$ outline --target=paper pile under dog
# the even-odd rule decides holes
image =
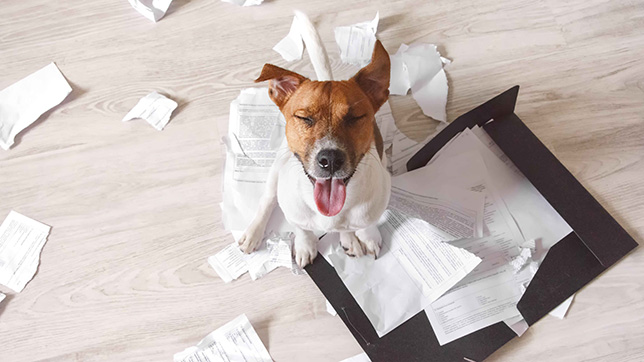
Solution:
[[[423,306],[438,340],[443,345],[494,323],[504,321],[520,336],[527,327],[516,307],[518,302],[548,249],[572,230],[567,224],[494,143],[481,127],[462,132],[437,153],[427,166],[393,178],[390,209],[407,214],[419,226],[421,218],[439,235],[440,231],[453,236],[464,228],[462,223],[447,222],[444,216],[432,211],[423,212],[421,205],[423,198],[433,191],[453,203],[457,200],[453,194],[442,190],[448,185],[460,189],[460,193],[478,192],[485,198],[483,232],[482,236],[457,238],[441,237],[451,245],[469,251],[482,260],[469,274],[438,299]],[[383,255],[376,261],[369,262],[358,260],[342,261],[332,248],[326,249],[324,254],[333,264],[345,284],[381,336],[382,331],[379,321],[402,315],[406,308],[412,309],[411,303],[422,299],[411,288],[394,290],[396,283],[405,277],[390,273],[379,275],[380,269],[394,270],[398,267],[405,270],[420,290],[426,282],[421,264],[417,263],[415,269],[404,266],[409,264],[408,258],[397,257],[391,235],[406,233],[411,229],[405,223],[398,221],[388,226],[381,222],[380,230],[383,235]],[[323,244],[333,244],[333,235],[323,237]],[[386,259],[392,248],[396,257]],[[430,243],[434,242],[428,238],[416,243]],[[361,290],[355,288],[360,285],[369,286]],[[428,270],[439,269],[434,263]],[[420,235],[435,235],[426,231]],[[391,302],[395,292],[396,303]],[[393,275],[390,281],[385,276]]]

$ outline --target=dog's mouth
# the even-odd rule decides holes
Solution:
[[[339,178],[321,178],[315,179],[309,176],[314,186],[314,199],[319,212],[323,215],[329,217],[337,215],[342,209],[344,205],[346,197],[346,186],[350,178],[348,177],[343,179]]]

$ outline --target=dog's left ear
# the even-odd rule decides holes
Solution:
[[[259,77],[254,82],[261,82],[269,80],[269,96],[277,106],[281,109],[288,99],[307,78],[299,74],[276,66],[271,64],[265,64]]]
[[[388,98],[389,94],[390,76],[390,58],[384,47],[378,39],[374,47],[371,62],[363,68],[352,78],[369,98],[373,106],[376,112]]]

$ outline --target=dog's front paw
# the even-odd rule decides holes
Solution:
[[[374,256],[376,259],[380,253],[382,241],[382,238],[378,228],[374,226],[365,229],[357,230],[355,234],[364,248],[365,254]]]
[[[297,264],[300,268],[304,268],[307,265],[312,263],[318,253],[317,248],[317,239],[313,233],[296,233],[294,244],[294,257]]]
[[[240,248],[244,253],[248,254],[256,250],[260,245],[263,239],[264,229],[255,225],[251,224],[244,233],[238,241]]]
[[[342,247],[345,251],[346,254],[352,257],[359,257],[365,255],[365,250],[363,247],[363,245],[354,232],[340,232],[340,242]]]

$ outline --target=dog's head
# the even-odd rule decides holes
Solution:
[[[286,120],[286,135],[289,147],[302,164],[305,172],[313,185],[314,198],[319,211],[326,216],[334,216],[340,212],[344,204],[346,193],[346,186],[363,157],[369,150],[374,139],[375,113],[388,98],[390,78],[390,58],[380,41],[376,41],[371,62],[350,79],[343,81],[312,81],[298,74],[267,63],[256,82],[269,80],[269,96],[280,109]]]

